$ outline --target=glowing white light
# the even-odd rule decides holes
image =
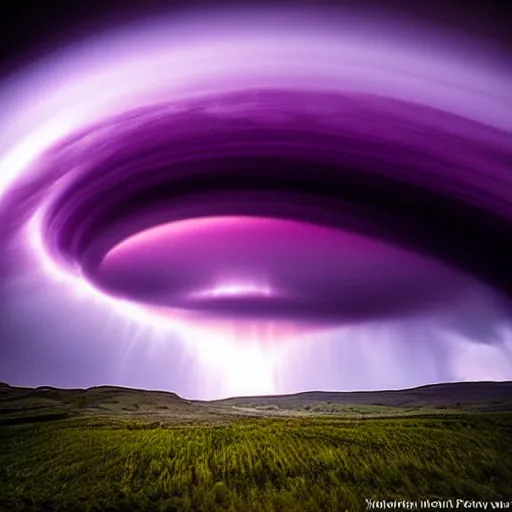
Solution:
[[[198,292],[193,295],[193,297],[202,298],[220,298],[239,297],[244,298],[272,297],[274,294],[270,286],[263,284],[245,282],[247,283],[222,283],[213,287],[213,288]]]
[[[268,321],[265,325],[265,332],[261,332],[261,325],[251,333],[247,329],[243,341],[233,332],[224,329],[220,332],[211,329],[205,330],[201,333],[202,337],[198,339],[188,347],[195,351],[195,356],[208,370],[208,375],[204,375],[199,379],[202,388],[201,395],[211,398],[216,398],[233,395],[234,391],[237,395],[252,394],[269,394],[276,393],[278,389],[277,370],[291,347],[282,341],[275,343],[272,323]]]

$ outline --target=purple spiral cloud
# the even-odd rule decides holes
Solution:
[[[414,42],[395,24],[344,11],[271,10],[198,13],[131,26],[87,40],[12,78],[0,93],[9,106],[5,118],[6,136],[0,148],[0,212],[4,287],[11,297],[55,293],[39,310],[65,308],[70,317],[69,331],[49,343],[53,351],[84,356],[96,369],[80,378],[62,370],[62,380],[54,375],[58,357],[37,368],[46,384],[51,366],[54,384],[79,385],[107,382],[162,387],[201,397],[250,392],[326,388],[361,388],[409,385],[438,380],[512,377],[508,297],[512,291],[510,235],[512,223],[512,82],[509,68],[461,36],[443,36],[421,26]],[[151,376],[140,363],[143,352],[162,337],[173,376],[150,355]],[[28,341],[38,329],[18,324],[24,307],[13,302],[9,335]],[[27,344],[23,350],[10,349],[16,380],[29,381],[19,365],[38,349]],[[59,331],[49,312],[44,316],[45,333]],[[124,360],[121,374],[109,363],[98,370],[97,360],[110,361]],[[132,331],[142,332],[139,349]],[[192,378],[190,368],[208,375]],[[128,346],[139,355],[130,362]],[[377,371],[375,356],[386,366]],[[110,321],[109,333],[100,333]]]

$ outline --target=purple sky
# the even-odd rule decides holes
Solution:
[[[409,386],[449,380],[512,379],[510,239],[512,222],[512,71],[503,49],[493,48],[463,34],[447,32],[373,11],[268,9],[219,9],[170,15],[100,31],[35,63],[0,82],[0,99],[7,107],[0,120],[4,129],[0,143],[0,380],[19,385],[91,386],[105,383],[172,390],[187,397],[207,398],[254,393],[296,392],[311,389],[370,389]]]

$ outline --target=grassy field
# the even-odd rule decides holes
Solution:
[[[482,500],[512,499],[512,415],[507,413],[349,420],[335,417],[253,418],[235,417],[214,423],[180,425],[103,415],[43,420],[0,426],[0,510],[5,511],[209,511],[316,511],[365,510],[365,498],[378,499],[464,498]]]
[[[393,392],[349,393],[316,392],[278,397],[249,397],[210,402],[189,401],[171,393],[112,387],[66,390],[51,388],[16,388],[0,383],[0,512],[169,511],[265,511],[288,512],[366,510],[365,499],[380,500],[464,499],[487,500],[512,500],[512,418],[511,383],[460,383]]]

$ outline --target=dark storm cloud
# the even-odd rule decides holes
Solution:
[[[117,357],[133,383],[185,382],[178,337],[208,367],[207,377],[217,368],[228,381],[211,386],[215,393],[238,389],[242,378],[271,391],[282,346],[296,354],[290,360],[318,355],[318,363],[309,373],[287,378],[301,388],[330,373],[339,386],[392,385],[427,380],[505,375],[511,369],[506,354],[509,318],[503,296],[512,293],[509,240],[512,231],[510,77],[501,53],[492,54],[486,45],[431,32],[412,41],[410,25],[393,20],[378,39],[380,17],[319,16],[306,8],[296,17],[279,10],[263,17],[261,9],[251,17],[231,12],[195,24],[182,17],[171,32],[164,18],[143,29],[131,24],[115,35],[109,32],[9,81],[2,93],[9,123],[0,145],[0,228],[3,296],[8,303],[1,321],[3,337],[21,340],[19,349],[8,342],[3,370],[26,366],[41,382],[69,361],[63,382],[122,379],[111,370]],[[166,366],[155,352],[162,323],[176,326],[179,333],[164,342],[173,382],[166,380]],[[73,372],[81,360],[94,369]],[[155,374],[142,366],[153,360]],[[355,377],[353,365],[367,368]],[[203,393],[203,387],[190,385],[194,393]]]

